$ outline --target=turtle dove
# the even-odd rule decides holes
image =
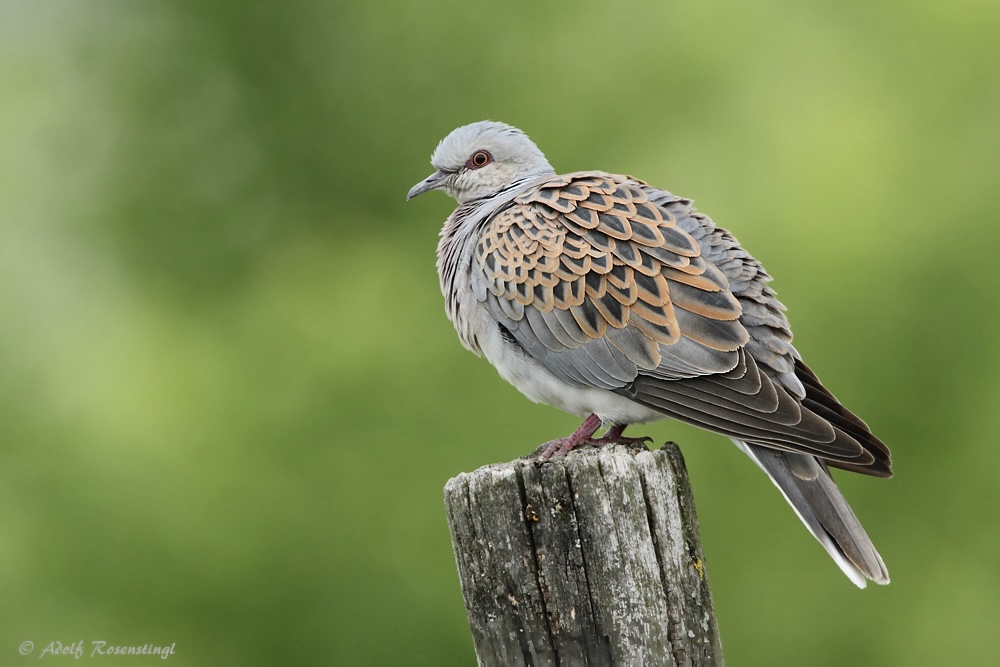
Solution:
[[[562,455],[578,445],[643,441],[621,435],[626,426],[670,417],[727,436],[768,475],[815,538],[856,585],[890,582],[884,563],[830,475],[829,466],[884,478],[891,476],[890,450],[825,388],[796,352],[784,308],[768,285],[771,277],[731,234],[694,209],[691,201],[628,176],[591,171],[557,175],[541,151],[521,130],[501,123],[482,121],[458,128],[441,141],[430,159],[435,172],[409,190],[408,199],[438,188],[459,202],[441,229],[437,265],[447,313],[464,347],[492,362],[502,376],[529,398],[586,418],[574,433],[539,447],[541,458]]]

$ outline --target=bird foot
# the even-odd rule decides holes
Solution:
[[[536,449],[535,454],[542,460],[563,456],[576,447],[585,444],[600,446],[611,444],[618,444],[633,447],[639,446],[644,447],[653,440],[648,437],[624,437],[622,433],[627,425],[616,424],[611,427],[604,436],[597,438],[593,437],[594,432],[599,428],[600,420],[595,415],[591,415],[572,435],[546,442]]]
[[[555,457],[557,458],[564,455],[573,448],[577,444],[571,444],[569,436],[552,440],[542,444],[534,452],[540,459],[545,460]]]
[[[601,425],[601,419],[592,413],[574,433],[569,436],[548,441],[537,448],[535,453],[543,460],[564,455],[577,446],[590,442],[593,435]]]

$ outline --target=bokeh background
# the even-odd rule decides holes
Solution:
[[[177,645],[172,664],[460,665],[474,661],[442,505],[443,483],[461,471],[514,458],[575,427],[577,419],[528,402],[460,346],[444,314],[433,263],[437,233],[453,202],[438,193],[405,203],[407,188],[430,172],[428,156],[440,138],[457,125],[486,118],[518,124],[538,142],[558,170],[621,170],[691,198],[766,264],[794,324],[798,349],[829,386],[893,448],[896,478],[886,481],[841,474],[839,482],[889,564],[893,585],[859,592],[833,565],[762,475],[724,439],[666,422],[648,426],[646,434],[681,443],[691,473],[726,656],[733,665],[996,665],[1000,581],[998,193],[998,9],[986,0],[566,2],[150,2],[2,0],[0,15],[0,664],[20,664],[19,643],[76,642]]]

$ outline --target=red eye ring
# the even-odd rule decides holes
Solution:
[[[465,166],[470,169],[478,169],[487,165],[493,161],[493,159],[490,153],[484,150],[477,150],[467,161]]]

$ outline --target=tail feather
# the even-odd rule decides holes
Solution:
[[[824,465],[815,457],[775,450],[733,439],[735,443],[769,476],[802,521],[842,570],[857,586],[864,588],[868,578],[882,585],[889,583],[889,575],[882,559]]]

